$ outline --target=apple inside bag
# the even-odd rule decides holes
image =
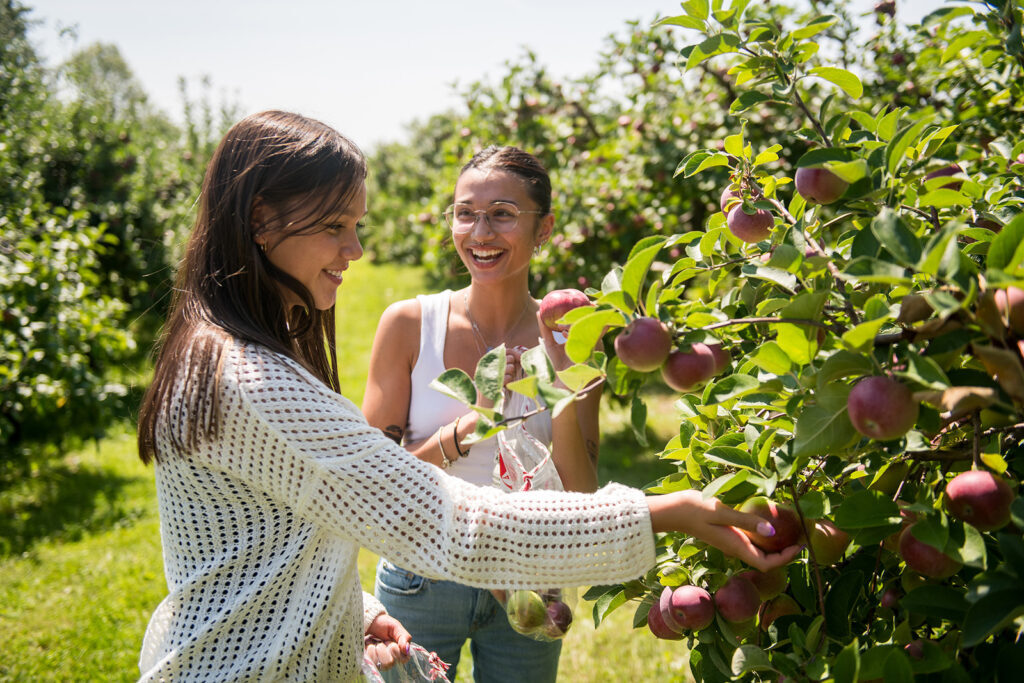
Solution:
[[[527,430],[527,422],[523,421],[497,434],[497,453],[493,479],[496,486],[510,492],[537,490],[565,490],[552,459],[550,449]],[[576,601],[576,588],[557,588],[542,590],[491,591],[504,606],[511,626],[519,633],[537,640],[548,641],[560,639],[565,636],[573,619],[573,607]],[[537,404],[522,395],[513,393],[507,401],[509,415],[522,415],[534,409]]]

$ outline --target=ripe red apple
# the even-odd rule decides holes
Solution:
[[[772,622],[779,617],[790,615],[800,614],[802,611],[799,605],[793,598],[786,594],[782,594],[762,605],[759,611],[759,625],[761,629],[766,631]]]
[[[673,590],[667,587],[662,593],[659,605],[662,612],[663,621],[672,628],[679,630],[701,630],[710,625],[714,619],[714,604],[711,596],[705,589],[691,585],[684,585]]]
[[[833,172],[825,168],[802,167],[797,169],[795,176],[795,183],[797,191],[808,203],[827,205],[836,201],[844,194],[849,184]]]
[[[683,637],[682,632],[673,630],[667,625],[663,619],[662,612],[658,605],[654,603],[648,612],[647,619],[649,630],[657,637],[661,639],[674,640],[681,640]]]
[[[830,521],[826,519],[815,520],[814,525],[809,534],[809,541],[815,560],[820,566],[833,566],[842,559],[851,541],[849,535],[838,528]]]
[[[730,210],[727,217],[727,226],[734,236],[747,243],[755,243],[765,240],[770,236],[774,222],[773,215],[764,209],[756,209],[752,215],[744,212],[743,205],[739,204]]]
[[[543,322],[549,329],[555,330],[563,327],[556,322],[570,311],[578,307],[591,305],[590,299],[582,292],[576,289],[560,289],[550,292],[544,296],[540,303],[540,315]]]
[[[956,163],[953,163],[929,173],[925,176],[925,180],[942,177],[951,176],[958,174],[963,173],[963,168]],[[958,191],[962,186],[962,181],[957,180],[948,182],[941,186],[943,188]]]
[[[551,601],[547,606],[547,621],[545,625],[545,634],[552,639],[558,639],[563,637],[569,629],[573,620],[572,612],[567,604],[559,600]]]
[[[1006,525],[1010,519],[1010,506],[1015,496],[1010,486],[1002,479],[987,471],[973,470],[959,474],[947,484],[945,491],[946,506],[950,514],[982,531],[993,531]]]
[[[995,303],[1001,318],[1007,325],[1011,329],[1018,335],[1024,336],[1024,290],[1014,287],[1010,287],[1004,290],[1000,289],[995,291]]]
[[[915,525],[910,525],[902,533],[899,540],[899,552],[909,568],[923,575],[936,579],[943,579],[953,575],[962,567],[961,563],[945,554],[941,551],[919,540],[911,533]]]
[[[661,368],[662,377],[665,383],[676,391],[685,392],[708,380],[714,375],[715,361],[714,357],[706,346],[701,344],[702,349],[698,349],[698,344],[694,344],[691,351],[686,352],[678,350],[671,351]]]
[[[630,368],[642,372],[648,372],[658,369],[665,361],[671,349],[672,341],[669,329],[659,320],[649,317],[641,317],[634,320],[615,338],[614,347],[619,359]]]
[[[883,593],[880,599],[880,606],[890,609],[894,609],[898,605],[900,597],[900,591],[894,586],[889,586]]]
[[[788,578],[786,572],[785,567],[778,567],[767,572],[762,572],[755,570],[746,570],[737,575],[752,582],[757,590],[762,600],[769,600],[777,596],[783,592],[788,585]]]
[[[727,622],[743,622],[753,618],[758,612],[761,602],[759,594],[755,586],[747,579],[734,575],[720,588],[714,593],[714,604],[719,613]]]
[[[721,344],[713,343],[712,344],[700,345],[706,347],[710,352],[714,359],[714,374],[717,375],[724,371],[731,362],[731,355],[723,348]]]
[[[881,441],[892,440],[903,435],[913,427],[918,417],[919,405],[907,386],[892,378],[872,375],[857,383],[850,392],[847,405],[849,417],[856,430],[865,436]]]
[[[727,212],[729,205],[735,201],[742,201],[742,194],[737,190],[729,186],[724,189],[720,198],[720,207],[723,212]]]
[[[757,515],[769,521],[775,529],[775,534],[769,537],[741,529],[751,540],[756,546],[769,553],[778,552],[797,543],[804,536],[799,518],[793,508],[788,505],[779,505],[762,496],[756,496],[745,501],[738,509],[743,512]]]

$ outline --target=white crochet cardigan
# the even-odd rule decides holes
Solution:
[[[641,491],[611,484],[592,495],[542,491],[513,494],[467,484],[414,457],[367,423],[355,404],[332,391],[293,361],[258,346],[236,342],[225,354],[220,384],[218,437],[187,454],[172,455],[166,423],[158,431],[156,481],[168,594],[149,622],[140,658],[142,681],[345,681],[359,679],[363,633],[383,607],[360,589],[356,560],[360,545],[422,575],[479,587],[504,588],[606,584],[636,578],[655,563],[654,545],[648,509]],[[172,402],[170,415],[180,415],[181,391]]]

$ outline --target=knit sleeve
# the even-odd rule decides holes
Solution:
[[[637,578],[655,563],[654,544],[649,513],[642,491],[612,484],[593,494],[541,491],[510,493],[466,483],[416,458],[367,423],[356,407],[285,358],[261,349],[242,347],[232,352],[235,362],[226,364],[221,387],[221,441],[226,447],[218,451],[213,464],[277,498],[312,523],[355,542],[409,570],[428,576],[478,587],[503,588],[605,584]]]
[[[369,593],[362,592],[363,604],[363,632],[366,633],[374,619],[381,614],[386,614],[386,610],[382,603]]]

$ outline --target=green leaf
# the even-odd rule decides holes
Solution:
[[[792,366],[791,362],[788,356],[777,342],[773,341],[769,341],[760,345],[754,353],[749,359],[753,363],[758,367],[766,372],[778,375],[788,372]]]
[[[919,199],[919,204],[923,207],[929,207],[944,208],[952,206],[970,206],[972,202],[970,198],[960,192],[946,188],[941,188],[928,192]]]
[[[844,498],[836,509],[834,519],[835,524],[844,530],[883,526],[889,524],[899,524],[901,520],[899,509],[896,503],[879,491],[864,490],[855,492]]]
[[[892,319],[892,315],[873,320],[863,322],[852,328],[842,335],[842,339],[851,349],[855,350],[864,351],[873,345],[873,341],[882,327]]]
[[[924,249],[918,268],[923,272],[933,276],[939,273],[943,263],[952,258],[959,258],[959,249],[956,238],[961,228],[957,222],[951,222],[944,225],[932,235]]]
[[[698,19],[683,15],[678,16],[661,18],[653,24],[653,26],[666,25],[673,25],[700,31],[704,31],[706,27],[706,23]]]
[[[893,650],[885,660],[882,670],[884,683],[914,683],[914,676],[913,669],[907,656],[901,650]]]
[[[836,683],[857,683],[860,667],[859,642],[857,638],[855,638],[843,648],[836,657],[833,663],[831,670],[832,675]]]
[[[646,433],[647,415],[647,405],[638,397],[634,396],[631,405],[631,426],[635,437],[640,445],[644,446],[648,446],[648,441]]]
[[[956,623],[961,623],[969,605],[965,599],[963,589],[957,589],[950,586],[933,584],[926,584],[909,591],[907,595],[900,599],[900,607],[910,612],[932,618],[945,619],[950,620]]]
[[[653,240],[654,244],[638,249],[634,248],[623,269],[621,285],[623,292],[634,301],[638,301],[644,280],[652,262],[665,243],[665,239],[660,237],[653,237],[645,239]]]
[[[823,364],[817,375],[817,385],[820,391],[839,379],[852,376],[860,376],[871,374],[875,368],[867,356],[844,350],[840,350],[828,358]]]
[[[718,446],[707,449],[704,454],[705,459],[723,464],[757,471],[756,465],[748,452],[740,448],[723,446]]]
[[[509,390],[513,391],[529,398],[534,399],[538,396],[538,382],[536,377],[529,376],[518,380],[513,381],[506,385]]]
[[[468,405],[474,405],[477,401],[477,391],[472,379],[464,370],[454,368],[445,371],[430,383],[431,388]]]
[[[829,636],[843,638],[850,637],[850,615],[854,603],[864,588],[865,582],[863,573],[859,571],[846,571],[835,580],[825,598],[825,622]]]
[[[844,69],[832,67],[817,67],[810,70],[810,74],[824,79],[833,83],[838,86],[851,98],[860,98],[863,94],[863,87],[859,78],[851,72]]]
[[[795,40],[802,40],[816,35],[834,25],[839,19],[833,15],[823,15],[817,17],[804,26],[795,30],[791,34]]]
[[[575,364],[566,369],[556,373],[559,379],[573,392],[578,392],[597,378],[603,375],[601,371],[588,365],[582,364]]]
[[[734,114],[739,113],[765,102],[773,101],[772,97],[753,90],[749,90],[743,92],[740,96],[735,99],[730,106],[730,112]]]
[[[902,264],[908,266],[914,265],[919,261],[921,254],[921,246],[917,238],[907,225],[904,220],[889,207],[884,207],[872,221],[871,226],[872,231],[882,246]]]
[[[841,278],[858,282],[878,283],[896,285],[911,285],[914,281],[908,276],[905,268],[897,264],[864,256],[852,259],[847,265],[846,269],[840,274]]]
[[[969,607],[963,623],[963,646],[973,647],[1009,625],[1012,620],[1024,614],[1024,587],[1015,589],[998,591],[985,595]]]
[[[620,586],[616,589],[602,594],[596,599],[593,609],[593,615],[595,628],[599,627],[602,620],[610,613],[627,602],[625,591]]]
[[[1020,213],[1004,226],[1000,232],[992,241],[988,250],[987,263],[987,268],[1013,272],[1024,260],[1024,213]]]
[[[475,383],[480,395],[496,404],[500,402],[503,394],[504,376],[506,364],[506,354],[505,345],[501,344],[484,355],[477,364],[475,376]]]
[[[568,357],[576,363],[582,363],[588,359],[603,334],[606,327],[613,328],[623,327],[626,323],[625,317],[618,311],[603,309],[590,313],[573,324],[570,328],[569,334],[565,349]]]
[[[754,391],[760,387],[760,383],[756,378],[742,374],[733,374],[717,382],[706,391],[705,405],[714,405]]]
[[[891,139],[886,149],[886,165],[890,174],[894,174],[906,155],[906,150],[915,143],[922,130],[928,125],[933,117],[929,115],[902,129]]]
[[[767,653],[759,647],[749,644],[744,644],[737,648],[733,653],[731,664],[732,673],[737,676],[749,671],[770,669],[771,667]]]
[[[793,451],[794,456],[808,456],[826,454],[845,449],[855,440],[857,434],[850,421],[845,408],[837,410],[820,405],[810,405],[805,408],[796,421]]]

